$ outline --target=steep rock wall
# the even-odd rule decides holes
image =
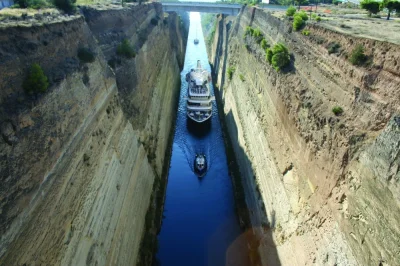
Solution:
[[[312,33],[308,37],[292,31],[290,24],[258,9],[245,8],[233,23],[220,18],[209,61],[214,65],[228,127],[241,173],[254,232],[260,240],[259,251],[263,265],[307,265],[315,263],[319,265],[377,265],[382,262],[394,266],[399,260],[400,229],[399,224],[399,149],[400,141],[399,104],[400,60],[399,47],[393,44],[342,35],[312,24],[306,27]],[[283,42],[292,53],[291,66],[278,74],[265,59],[265,53],[253,39],[243,37],[247,26],[260,29],[270,45]],[[357,67],[350,64],[346,58],[357,44],[363,44],[372,61],[368,67]],[[336,41],[341,48],[340,54],[329,54],[326,47]],[[333,106],[341,106],[344,110],[343,116],[335,116],[332,112]],[[231,81],[225,74],[229,66],[236,68]],[[271,231],[273,238],[268,237]]]
[[[92,13],[101,13],[103,26],[98,29],[87,14],[44,25],[37,24],[30,27],[1,28],[0,47],[1,135],[0,146],[1,165],[0,169],[2,186],[0,191],[1,215],[0,265],[42,264],[57,265],[132,265],[136,263],[145,226],[145,217],[150,205],[155,205],[152,195],[154,182],[163,178],[163,166],[168,162],[167,151],[179,91],[180,73],[179,66],[183,64],[184,48],[184,37],[177,17],[172,15],[164,19],[160,4],[150,4],[123,9],[117,8],[111,10],[91,10]],[[21,87],[27,68],[36,62],[41,64],[50,81],[49,91],[37,97],[27,97]],[[138,55],[133,59],[118,58],[118,63],[113,70],[107,64],[108,59],[115,55],[116,48],[123,38],[129,39],[135,46]],[[95,62],[87,64],[80,63],[76,51],[83,46],[88,47],[97,54]],[[111,42],[106,48],[102,43],[101,36],[108,35],[113,31],[119,32],[118,36],[110,36]],[[145,30],[142,34],[143,41],[139,44],[134,40],[137,27]],[[144,14],[156,17],[159,22],[155,26]],[[135,80],[128,86],[121,86],[129,79]],[[131,73],[125,69],[135,69]],[[128,109],[140,111],[132,113]]]

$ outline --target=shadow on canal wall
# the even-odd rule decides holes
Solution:
[[[245,180],[249,176],[255,176],[251,168],[244,166],[251,166],[251,162],[244,150],[240,145],[233,145],[239,143],[239,137],[237,124],[231,111],[226,114],[224,112],[224,105],[220,89],[214,85],[214,90],[218,108],[218,113],[220,118],[230,175],[232,180],[235,202],[235,206],[241,228],[243,233],[229,246],[226,256],[226,265],[257,265],[280,266],[281,264],[273,236],[273,231],[275,227],[275,216],[273,211],[269,220],[266,214],[265,206],[261,198],[261,194],[256,184],[255,180]],[[249,191],[249,186],[254,186],[258,195],[247,195],[248,198],[256,199],[257,204],[262,204],[263,216],[265,217],[264,221],[250,221],[250,215],[254,210],[250,209],[246,200],[245,187],[245,183],[248,187],[247,191]],[[212,64],[210,64],[212,69],[213,81],[218,80]],[[240,169],[239,164],[245,167],[246,174],[243,174]],[[262,262],[258,250],[262,250],[263,258]]]
[[[255,179],[250,181],[248,177],[255,176],[250,166],[252,165],[248,157],[243,148],[239,144],[239,137],[237,125],[238,121],[235,121],[233,114],[230,110],[223,118],[225,140],[230,172],[234,188],[236,209],[240,220],[240,224],[243,232],[238,239],[234,241],[228,250],[227,261],[228,262],[229,257],[233,257],[241,251],[240,247],[248,247],[248,261],[246,265],[263,265],[259,253],[262,249],[263,262],[270,266],[277,266],[281,265],[273,235],[275,227],[275,215],[273,211],[271,216],[267,218],[265,206],[262,200],[260,192]],[[261,208],[253,208],[257,204],[261,205],[263,213],[259,216],[264,216],[264,220],[254,220],[250,221],[250,215]],[[218,91],[218,101],[222,100],[220,99]],[[255,191],[255,195],[250,192]],[[227,265],[236,265],[232,264],[227,263]],[[223,109],[220,109],[222,113],[223,115]],[[240,169],[239,165],[243,166]]]
[[[233,144],[239,143],[238,131],[237,124],[231,111],[225,115],[224,110],[225,103],[221,93],[220,88],[224,88],[225,82],[225,75],[227,66],[229,35],[232,26],[232,22],[224,24],[224,15],[217,22],[217,33],[214,42],[216,43],[215,50],[215,56],[210,64],[212,71],[212,77],[218,110],[222,128],[229,169],[234,191],[235,205],[236,210],[243,233],[232,243],[227,252],[226,265],[262,265],[259,253],[260,248],[263,254],[263,262],[270,266],[277,266],[281,265],[276,246],[273,237],[273,230],[275,226],[275,216],[273,211],[269,220],[266,216],[265,206],[261,198],[261,194],[255,180],[246,180],[245,177],[254,176],[252,169],[246,169],[246,174],[241,173],[239,166],[239,161],[243,168],[252,165],[243,148],[237,145],[235,150]],[[250,221],[250,215],[254,210],[249,209],[246,199],[245,189],[244,185],[256,187],[250,191],[256,191],[257,195],[248,195],[259,204],[262,204],[263,216],[265,217],[264,221]],[[218,71],[222,69],[220,77]],[[220,87],[215,84],[219,81]],[[236,21],[236,25],[240,24]]]

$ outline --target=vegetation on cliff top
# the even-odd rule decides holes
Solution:
[[[344,111],[342,107],[338,106],[334,106],[332,109],[332,112],[337,116],[341,115]]]
[[[372,0],[364,0],[360,2],[360,7],[363,9],[367,10],[368,12],[369,17],[371,17],[372,14],[376,14],[380,11],[379,10],[380,3],[376,1]]]
[[[40,65],[35,63],[31,67],[27,76],[25,80],[24,79],[23,87],[26,93],[31,94],[43,93],[47,90],[48,86],[49,85],[47,76],[44,73]]]
[[[47,7],[51,7],[53,6],[63,11],[68,14],[73,14],[76,10],[76,5],[75,7],[76,0],[16,0],[14,6],[13,4],[13,8],[28,8],[39,9]]]
[[[296,12],[296,8],[292,6],[288,6],[290,7],[286,10],[286,16],[292,17]]]
[[[236,69],[235,67],[231,66],[229,67],[228,68],[227,73],[229,80],[231,80]]]
[[[307,15],[304,11],[300,11],[300,12],[295,13],[293,17],[293,29],[296,31],[300,30],[305,24],[305,21],[309,20]]]
[[[273,66],[275,70],[279,71],[289,64],[290,58],[289,52],[287,48],[284,44],[280,43],[276,44],[271,50],[270,46],[264,36],[259,29],[255,29],[247,25],[243,38],[246,40],[248,36],[254,38],[255,42],[260,45],[263,50],[265,51],[266,55],[266,60]],[[228,70],[228,77],[230,80],[234,72]],[[250,52],[250,45],[247,43],[245,43],[245,48]]]
[[[335,42],[332,42],[328,44],[327,49],[329,54],[336,53],[338,53],[340,48],[340,44],[339,44]]]
[[[247,26],[244,34],[244,38],[245,40],[247,36],[253,37],[256,43],[261,45],[261,46],[264,50],[269,47],[269,46],[262,33],[261,34],[261,30],[257,28],[255,29],[249,26]]]
[[[390,15],[395,9],[397,13],[400,13],[400,3],[399,1],[387,0],[383,0],[380,4],[380,9],[382,10],[386,9],[387,11],[387,20],[391,19],[390,18]]]
[[[289,52],[287,48],[284,44],[280,43],[277,43],[272,49],[268,48],[266,51],[266,59],[274,68],[274,69],[278,71],[283,69],[284,67],[288,65],[290,61],[290,57]]]
[[[44,0],[18,0],[14,1],[15,4],[11,7],[16,8],[27,8],[38,9],[50,6],[50,3]]]
[[[396,0],[385,0],[381,1],[371,0],[364,0],[360,2],[360,7],[365,10],[368,11],[368,16],[371,17],[373,13],[374,15],[378,13],[379,11],[383,11],[387,12],[387,20],[391,19],[390,18],[391,13],[395,10],[400,11],[400,2]],[[380,15],[376,17],[380,18]]]
[[[366,51],[362,45],[357,45],[352,51],[350,57],[349,56],[349,61],[354,65],[355,65],[359,66],[363,64],[367,61],[367,57],[364,52]]]

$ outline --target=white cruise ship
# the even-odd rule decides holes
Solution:
[[[200,123],[207,121],[211,117],[212,113],[212,100],[215,98],[210,96],[210,92],[209,83],[211,81],[211,77],[209,72],[201,67],[200,60],[197,60],[197,69],[192,69],[186,76],[186,80],[188,83],[187,113],[187,116],[195,122]]]

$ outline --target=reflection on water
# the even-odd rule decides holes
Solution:
[[[159,236],[159,248],[157,256],[158,263],[164,266],[193,265],[215,265],[220,266],[231,260],[228,255],[236,238],[241,234],[234,208],[234,202],[231,181],[229,175],[221,129],[217,111],[217,104],[213,102],[213,114],[210,122],[207,127],[194,128],[192,124],[187,124],[186,109],[186,103],[184,99],[187,95],[187,83],[184,76],[190,69],[196,67],[197,60],[201,61],[203,67],[210,71],[205,44],[201,28],[199,13],[190,13],[191,23],[187,47],[184,69],[181,74],[182,84],[173,145],[173,149],[167,187],[163,224]],[[208,157],[209,169],[207,173],[202,179],[198,179],[193,170],[193,164],[196,153],[203,153]],[[195,45],[193,41],[196,35],[199,40],[199,44]],[[214,95],[213,87],[210,85],[212,95]]]

